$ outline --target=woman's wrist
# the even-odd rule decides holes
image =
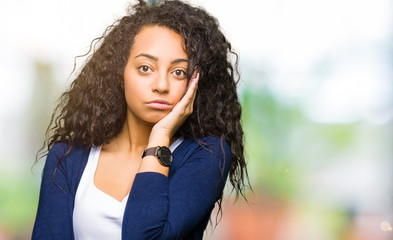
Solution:
[[[166,176],[168,176],[168,174],[169,168],[160,164],[159,160],[156,156],[148,155],[150,156],[145,156],[142,160],[138,172],[157,172],[162,174]],[[150,135],[148,144],[146,148],[146,149],[159,146],[164,146],[169,147],[170,143],[170,137],[166,134],[153,129]]]
[[[169,147],[171,138],[168,133],[167,135],[165,132],[154,131],[156,130],[153,129],[150,135],[149,140],[147,147],[147,148],[159,146],[164,146]]]

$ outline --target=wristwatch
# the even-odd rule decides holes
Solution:
[[[144,150],[142,154],[142,158],[145,158],[143,157],[151,155],[153,156],[157,156],[159,161],[161,165],[168,167],[171,165],[173,158],[172,154],[169,148],[164,146],[159,146],[150,148]]]

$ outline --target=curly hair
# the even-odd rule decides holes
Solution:
[[[249,185],[243,143],[243,130],[240,122],[241,114],[241,106],[238,100],[236,89],[237,84],[240,78],[238,71],[238,55],[232,51],[231,45],[221,31],[217,20],[201,8],[194,7],[177,0],[172,0],[149,4],[139,0],[138,4],[128,9],[128,14],[118,20],[106,29],[102,36],[92,41],[90,49],[86,55],[90,54],[80,72],[72,83],[69,90],[62,94],[53,114],[47,131],[43,149],[47,146],[48,151],[56,142],[66,142],[71,148],[76,145],[88,148],[108,143],[119,134],[125,122],[126,116],[126,104],[123,86],[124,78],[123,74],[134,39],[143,27],[156,25],[165,27],[181,35],[185,42],[185,50],[189,59],[187,78],[191,78],[193,70],[197,66],[200,71],[200,78],[194,106],[194,111],[178,130],[177,134],[184,137],[194,137],[216,136],[226,141],[230,147],[232,156],[229,177],[237,196],[244,195],[245,186]]]

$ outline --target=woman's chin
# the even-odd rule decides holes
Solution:
[[[142,113],[144,114],[139,113],[131,112],[133,111],[128,111],[127,116],[128,120],[134,121],[137,123],[141,123],[141,124],[145,123],[150,124],[155,124],[168,115],[169,111],[146,111]]]
[[[152,114],[148,115],[150,116],[145,116],[143,120],[147,122],[152,124],[156,124],[158,122],[166,116],[169,114],[167,113],[156,113]]]

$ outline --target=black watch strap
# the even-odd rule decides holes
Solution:
[[[160,147],[158,146],[156,147],[154,147],[146,149],[143,151],[142,158],[145,158],[143,157],[151,155],[155,156],[158,156],[158,150]]]
[[[171,151],[168,147],[162,146],[159,146],[150,148],[144,150],[142,154],[142,158],[144,158],[146,156],[156,156],[158,159],[161,165],[168,167],[170,167],[172,162],[173,158]]]

